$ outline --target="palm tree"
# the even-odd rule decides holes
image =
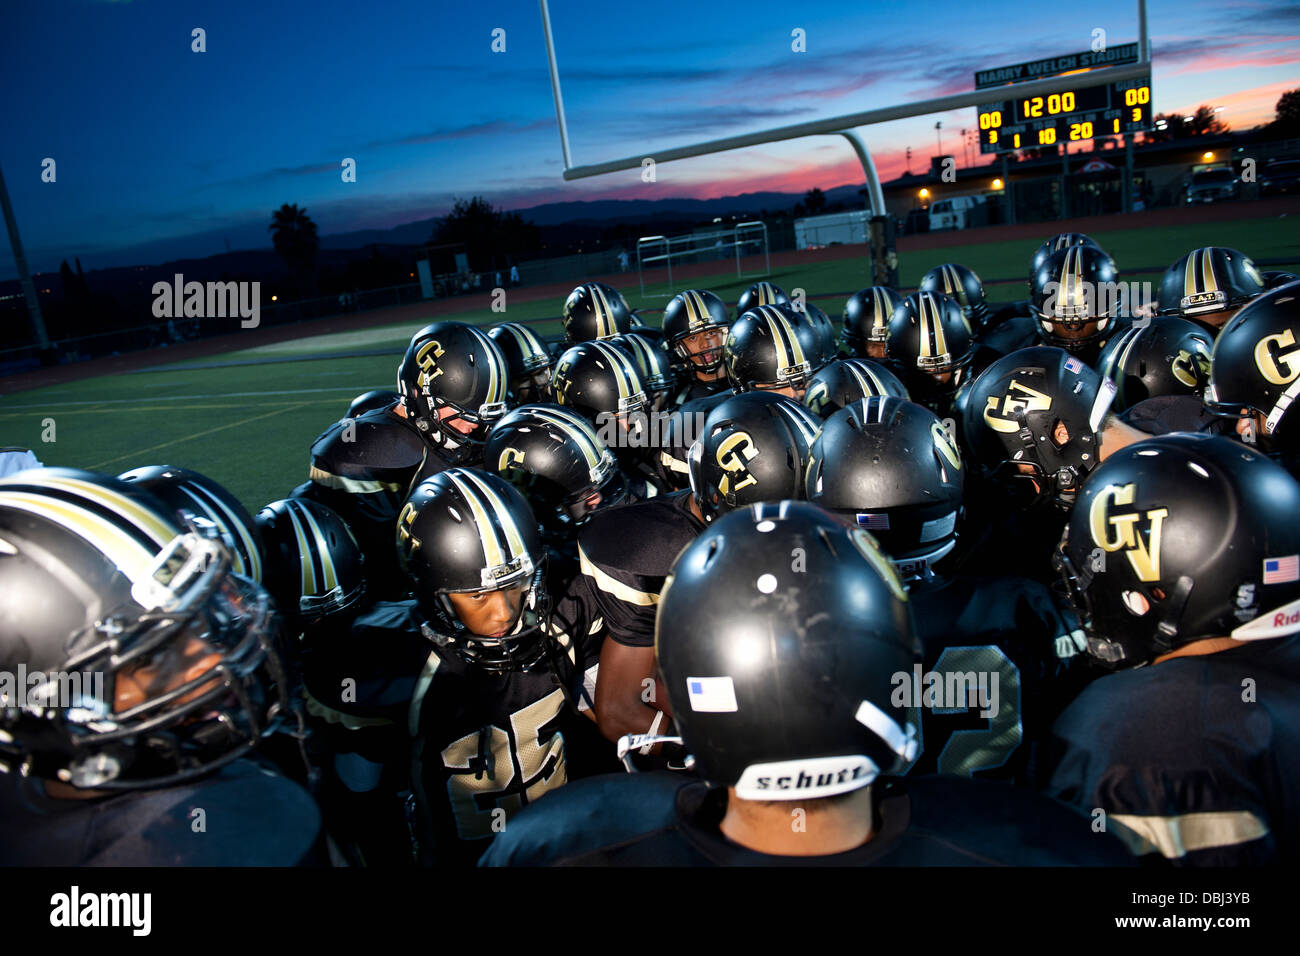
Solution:
[[[305,207],[300,209],[296,204],[284,204],[274,212],[269,230],[273,232],[273,245],[279,255],[283,258],[292,274],[313,291],[315,284],[314,267],[319,245],[316,223],[307,216]]]

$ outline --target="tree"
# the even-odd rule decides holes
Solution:
[[[804,206],[810,215],[815,215],[825,209],[827,202],[825,196],[820,188],[814,187],[807,192],[804,197]]]
[[[1277,133],[1290,137],[1300,136],[1300,88],[1284,93],[1278,100],[1275,108],[1276,118],[1271,125]]]
[[[1220,135],[1230,131],[1229,126],[1218,118],[1212,107],[1203,105],[1188,117],[1180,113],[1160,114],[1155,115],[1155,128],[1145,134],[1149,142],[1163,142],[1180,140],[1207,135]],[[1164,129],[1158,128],[1162,122],[1166,125]]]
[[[431,241],[438,243],[464,243],[472,271],[487,271],[498,266],[500,257],[512,257],[541,248],[541,230],[533,222],[524,220],[518,213],[503,213],[497,210],[484,198],[476,196],[468,200],[455,199],[451,213],[437,220]]]
[[[293,276],[299,281],[300,291],[306,289],[315,290],[315,264],[319,246],[317,227],[307,214],[305,207],[300,209],[296,204],[283,204],[273,215],[269,230],[273,232],[273,244],[276,251],[285,262]]]

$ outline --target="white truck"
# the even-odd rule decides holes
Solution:
[[[982,198],[977,196],[963,196],[937,200],[930,205],[930,231],[936,231],[950,229],[963,229],[969,226],[969,213],[982,203]]]
[[[861,210],[797,219],[793,222],[797,249],[814,249],[837,244],[861,244],[869,241],[868,212]]]

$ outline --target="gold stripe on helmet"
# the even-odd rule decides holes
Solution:
[[[317,552],[320,556],[324,581],[322,587],[323,594],[333,590],[339,584],[333,563],[331,550],[323,530],[309,509],[304,506],[299,505],[306,521],[310,528],[317,547]]]
[[[157,555],[119,525],[80,505],[35,492],[0,489],[0,507],[9,507],[42,517],[66,529],[86,541],[106,557],[133,582],[139,582],[146,577]]]
[[[505,536],[505,540],[508,553],[507,564],[525,555],[526,549],[521,531],[506,504],[492,488],[473,469],[463,469],[462,474],[474,484],[489,503],[492,513]]]
[[[491,519],[488,506],[473,487],[466,484],[463,478],[468,477],[469,473],[466,469],[450,469],[444,472],[457,488],[469,509],[480,540],[480,545],[483,551],[486,567],[491,568],[499,567],[507,563],[506,546],[502,541],[496,525]]]
[[[538,408],[535,412],[536,417],[551,424],[572,438],[582,452],[588,467],[594,469],[599,465],[604,449],[586,421],[575,415],[567,417],[551,409]]]
[[[318,593],[314,563],[311,559],[311,554],[304,527],[291,501],[286,508],[293,530],[299,556],[301,595],[313,595]]]
[[[506,397],[507,372],[499,350],[490,337],[479,328],[471,326],[470,330],[483,347],[489,369],[489,375],[488,394],[483,404],[499,404],[505,401]]]
[[[256,581],[261,581],[262,570],[257,546],[243,521],[216,495],[199,485],[181,488],[186,493],[208,511],[215,510],[224,518],[223,522],[233,539],[237,539],[240,546],[233,555],[233,569],[236,573],[249,576]],[[248,566],[245,566],[244,555],[248,556]]]
[[[177,529],[171,526],[156,513],[131,497],[86,480],[60,475],[41,476],[40,481],[43,485],[56,487],[83,497],[127,518],[143,532],[160,546],[168,544],[175,536]]]

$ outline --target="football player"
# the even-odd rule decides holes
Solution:
[[[655,688],[653,630],[660,589],[673,559],[715,516],[747,503],[797,495],[804,462],[817,422],[806,409],[769,391],[730,397],[715,409],[706,422],[703,435],[689,450],[691,489],[595,515],[579,535],[579,555],[584,587],[592,617],[603,620],[602,679],[597,686],[597,714],[601,731],[613,741],[628,733],[658,732],[669,713],[666,697]]]
[[[632,330],[632,311],[626,300],[618,290],[602,282],[590,282],[577,286],[567,298],[561,311],[566,343],[570,346],[627,333]]]
[[[1102,348],[1129,325],[1129,312],[1136,304],[1125,301],[1125,289],[1118,283],[1118,271],[1110,257],[1098,248],[1084,244],[1065,248],[1050,254],[1033,275],[1030,285],[1030,302],[1039,344],[1062,348],[1091,366],[1095,365]]]
[[[872,396],[892,396],[905,399],[909,397],[903,384],[886,366],[872,360],[851,358],[829,362],[811,378],[803,398],[803,404],[816,414],[825,418],[846,406]]]
[[[806,476],[806,498],[838,515],[847,525],[869,529],[893,563],[907,589],[924,655],[924,673],[939,675],[943,682],[968,678],[970,685],[964,699],[912,703],[919,710],[924,754],[911,772],[940,772],[1028,783],[1033,747],[1079,687],[1074,625],[1066,620],[1044,584],[982,568],[977,575],[949,574],[943,559],[955,547],[961,523],[965,469],[957,446],[934,413],[904,399],[875,396],[845,407],[828,418],[812,446]]]
[[[0,481],[0,591],[10,597],[0,602],[0,672],[28,675],[5,688],[0,718],[0,762],[7,772],[0,787],[0,865],[226,866],[323,864],[319,811],[307,791],[249,755],[289,709],[287,680],[273,637],[276,624],[269,597],[256,582],[231,572],[232,556],[207,520],[182,526],[171,508],[137,484],[73,469],[33,469]]]
[[[670,404],[675,408],[687,402],[730,390],[723,364],[723,347],[730,324],[727,307],[717,295],[706,290],[688,290],[678,294],[668,303],[663,315],[662,332],[666,347],[674,353],[684,368],[684,382]]]
[[[769,281],[763,280],[752,284],[740,295],[735,315],[739,316],[759,306],[772,305],[784,305],[789,306],[791,301],[785,291]]]
[[[894,311],[903,300],[903,296],[894,289],[884,286],[873,286],[862,289],[850,296],[845,305],[842,316],[842,338],[850,356],[878,361],[884,361],[889,324]]]
[[[986,324],[989,318],[989,310],[981,280],[975,272],[964,265],[949,263],[932,268],[922,278],[918,288],[919,292],[933,292],[946,295],[957,301],[973,333],[977,334]]]
[[[1129,327],[1109,341],[1100,354],[1095,367],[1102,377],[1115,383],[1117,391],[1112,410],[1117,414],[1132,411],[1139,403],[1176,397],[1187,398],[1198,404],[1209,381],[1213,337],[1194,323],[1170,317],[1156,317],[1143,326]],[[1132,424],[1132,416],[1124,418]]]
[[[633,360],[637,367],[647,396],[648,406],[647,411],[652,413],[664,410],[671,398],[675,382],[675,375],[668,356],[656,343],[639,332],[633,332],[610,338],[609,342],[624,350]]]
[[[327,506],[347,522],[367,558],[366,575],[368,593],[376,600],[404,597],[405,583],[391,545],[397,513],[411,488],[421,480],[455,464],[470,465],[479,462],[490,426],[506,412],[508,369],[499,349],[485,332],[461,322],[445,321],[426,326],[414,335],[399,366],[397,376],[402,402],[335,423],[312,444],[310,483],[300,493]]]
[[[942,418],[952,415],[958,391],[973,377],[972,365],[976,352],[976,345],[970,325],[957,301],[941,293],[919,292],[906,297],[895,310],[890,320],[886,350],[887,361],[899,376],[914,401],[929,408]]]
[[[1088,654],[1116,673],[1096,679],[1056,723],[1047,791],[1092,813],[1104,811],[1108,829],[1129,837],[1135,850],[1176,865],[1248,865],[1295,860],[1300,850],[1300,529],[1300,485],[1275,463],[1225,437],[1183,434],[1151,438],[1108,459],[1088,478],[1074,509],[1056,561],[1086,629]]]
[[[1188,319],[1215,334],[1247,303],[1265,291],[1265,281],[1251,259],[1239,251],[1224,247],[1203,247],[1191,251],[1169,266],[1162,277],[1158,298],[1158,314],[1178,316]]]
[[[645,866],[786,865],[1049,865],[1122,864],[1130,859],[1117,839],[1092,832],[1089,819],[1031,791],[988,782],[941,776],[892,779],[919,751],[917,732],[900,703],[899,689],[920,659],[906,592],[873,538],[863,529],[848,529],[812,504],[790,501],[736,510],[718,521],[679,556],[665,589],[655,632],[659,666],[699,782],[686,782],[672,795],[661,779],[635,775],[574,785],[517,817],[483,861],[484,865],[554,863]],[[598,818],[595,828],[572,824]],[[633,737],[621,749],[645,743]]]
[[[520,323],[502,323],[489,329],[488,334],[501,352],[509,371],[509,389],[512,406],[550,401],[551,357],[541,339],[528,327]]]
[[[804,315],[785,305],[762,305],[742,313],[729,329],[724,348],[724,360],[729,381],[736,392],[766,390],[801,401],[810,377],[824,364],[821,338]]]
[[[398,392],[382,389],[374,389],[361,394],[353,399],[344,418],[357,418],[369,411],[391,407],[401,400],[401,396]]]
[[[963,436],[972,466],[966,489],[969,534],[954,558],[956,566],[997,567],[1004,574],[1050,582],[1050,558],[1064,525],[1065,515],[1085,477],[1108,455],[1148,436],[1109,413],[1116,386],[1060,348],[1040,347],[1017,351],[994,362],[971,386],[965,406]]]

